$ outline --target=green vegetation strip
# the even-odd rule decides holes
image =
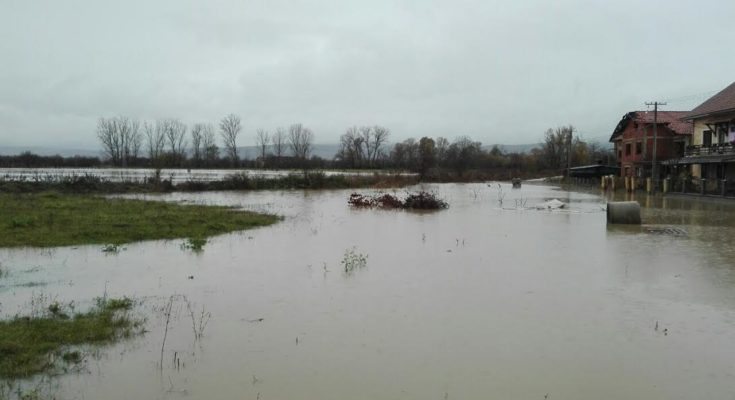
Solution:
[[[111,199],[94,196],[51,193],[0,193],[0,247],[14,247],[21,246],[46,247],[85,244],[119,244],[145,240],[183,238],[199,238],[271,224],[279,220],[276,216],[237,210],[229,207],[175,204],[161,201],[148,201],[128,199]]]
[[[85,357],[79,350],[70,348],[74,346],[111,343],[118,339],[130,336],[142,330],[142,322],[131,318],[127,311],[134,305],[131,299],[98,299],[97,304],[91,311],[70,316],[64,313],[57,303],[51,304],[43,316],[31,317],[16,317],[10,320],[0,321],[0,378],[18,378],[53,370],[61,364],[78,363]]]

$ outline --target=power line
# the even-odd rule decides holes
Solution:
[[[711,91],[694,94],[686,95],[674,98],[669,98],[664,100],[664,102],[671,103],[682,103],[690,101],[699,100],[703,101],[718,92],[718,90],[713,90],[715,91]]]

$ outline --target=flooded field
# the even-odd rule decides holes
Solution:
[[[685,197],[637,197],[643,207],[643,227],[606,227],[604,208],[607,199],[596,192],[568,192],[550,186],[524,185],[520,190],[483,184],[426,185],[450,203],[450,209],[424,213],[348,208],[349,191],[215,192],[138,196],[169,201],[236,206],[284,215],[284,221],[270,227],[215,237],[198,253],[181,247],[181,240],[134,243],[115,254],[102,252],[99,245],[49,249],[0,249],[0,313],[5,317],[28,311],[41,296],[87,308],[96,296],[130,296],[140,301],[134,312],[147,319],[145,334],[93,352],[77,372],[22,383],[63,399],[457,399],[723,399],[735,396],[735,245],[735,203]],[[366,256],[366,266],[345,273],[345,253]],[[539,210],[535,205],[556,198],[568,205],[564,210]]]
[[[89,175],[109,180],[115,182],[144,182],[149,179],[155,177],[156,171],[150,168],[0,168],[0,179],[35,181],[55,180],[61,178],[85,176]],[[252,177],[271,178],[284,177],[292,173],[301,173],[301,171],[287,170],[245,169],[161,169],[159,178],[169,180],[175,184],[189,181],[206,182],[221,180],[229,176],[240,174],[246,174]],[[337,175],[372,175],[375,171],[348,171],[324,170],[324,174],[328,176]],[[401,173],[405,175],[413,175],[409,173]]]

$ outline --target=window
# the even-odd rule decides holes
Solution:
[[[640,141],[636,142],[636,154],[638,154],[638,155],[642,153],[642,143],[643,142]]]
[[[675,150],[675,156],[678,157],[683,157],[685,152],[685,143],[681,141],[678,141],[674,143]]]
[[[707,130],[703,132],[703,138],[702,145],[705,147],[710,147],[712,144],[712,131],[708,130]]]
[[[630,143],[626,143],[625,146],[625,155],[628,156],[631,154],[631,145]]]

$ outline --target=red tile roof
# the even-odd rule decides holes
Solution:
[[[686,111],[658,111],[657,120],[657,124],[666,126],[676,134],[685,135],[691,135],[693,132],[693,126],[691,122],[681,120],[690,113]],[[654,111],[634,111],[625,114],[621,119],[611,136],[610,141],[613,141],[627,126],[632,121],[641,124],[653,124],[654,120]]]
[[[686,119],[693,119],[717,113],[729,111],[735,111],[735,81],[727,87],[707,100],[687,114]]]
[[[691,122],[681,120],[690,113],[686,111],[658,111],[657,120],[658,124],[663,124],[676,133],[682,135],[691,135],[693,132],[693,126]],[[646,112],[642,111],[636,111],[637,115],[636,122],[640,123],[653,124],[654,120],[654,112],[650,111]]]

